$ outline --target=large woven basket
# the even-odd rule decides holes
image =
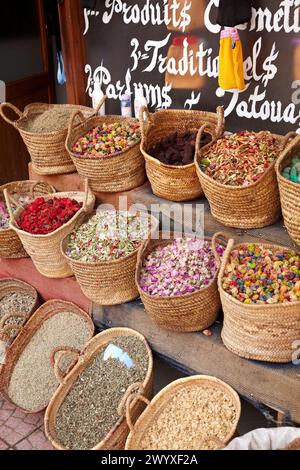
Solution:
[[[13,215],[10,205],[10,197],[8,192],[5,188],[4,192],[11,219],[10,226],[19,237],[27,253],[28,253],[39,272],[46,277],[51,278],[62,278],[69,277],[73,275],[72,271],[61,253],[60,246],[61,240],[73,230],[78,220],[86,214],[92,211],[95,203],[95,198],[89,189],[87,180],[85,183],[85,193],[81,192],[76,192],[56,193],[55,198],[66,197],[71,198],[83,203],[83,207],[65,224],[50,234],[44,235],[33,235],[22,230],[18,226],[18,218],[23,209],[18,209]],[[50,195],[44,199],[52,199]]]
[[[45,322],[54,316],[67,312],[77,315],[88,325],[90,331],[89,340],[94,336],[94,325],[90,316],[76,305],[72,303],[59,300],[52,300],[43,304],[31,317],[25,325],[25,326],[20,329],[20,332],[13,344],[7,351],[5,364],[2,373],[2,379],[1,383],[2,387],[2,391],[8,400],[14,403],[9,392],[9,388],[13,372],[23,352]],[[31,410],[21,408],[26,413],[36,413],[43,410]],[[62,344],[57,351],[58,352],[70,345],[68,344]],[[48,402],[50,401],[51,396],[47,396]],[[75,355],[78,350],[72,350]],[[49,357],[49,361],[53,359],[51,355]]]
[[[171,383],[158,393],[150,403],[148,400],[148,406],[133,426],[131,417],[130,408],[132,401],[136,402],[140,400],[146,401],[142,394],[134,395],[129,396],[127,401],[126,412],[127,421],[131,431],[126,442],[125,450],[144,450],[142,444],[143,437],[149,428],[154,425],[157,419],[169,403],[172,398],[176,397],[177,393],[183,389],[192,389],[196,387],[201,387],[212,386],[222,391],[234,404],[236,412],[236,418],[227,435],[221,442],[214,436],[207,436],[207,440],[211,441],[216,440],[217,447],[224,447],[231,439],[234,435],[240,418],[241,410],[241,404],[238,394],[226,383],[214,377],[201,375],[180,379]],[[172,417],[169,418],[168,427],[165,431],[167,434],[169,429],[174,425],[180,433],[180,424],[174,419],[174,423],[172,423]],[[179,449],[174,441],[174,448],[169,450]],[[190,417],[192,426],[193,418],[193,412]],[[187,433],[186,427],[181,432]],[[183,450],[191,450],[189,449],[180,449]]]
[[[6,188],[14,199],[14,195],[21,196],[29,196],[31,199],[48,194],[54,193],[55,189],[47,183],[43,182],[23,181],[14,182],[8,183],[0,187],[0,200],[5,201],[3,192]],[[0,258],[25,258],[29,256],[24,249],[20,239],[16,233],[10,228],[4,230],[0,230]]]
[[[146,178],[144,161],[140,151],[140,142],[135,143],[128,148],[120,152],[100,158],[90,157],[79,157],[72,150],[77,141],[89,131],[96,127],[117,122],[124,123],[132,121],[132,119],[119,116],[110,115],[106,116],[95,116],[86,119],[80,111],[74,114],[70,123],[68,135],[66,141],[66,148],[80,176],[89,179],[91,189],[96,192],[122,192],[131,190],[140,186],[144,183]],[[79,118],[81,122],[80,126],[74,126],[74,121]],[[106,98],[105,96],[98,106],[100,108]]]
[[[234,240],[230,239],[224,254],[218,280],[218,284],[224,316],[224,321],[221,335],[223,342],[228,349],[239,356],[244,358],[275,363],[285,363],[292,362],[294,350],[293,346],[300,337],[300,302],[264,305],[258,304],[243,304],[224,291],[222,284],[225,268],[233,249],[243,245],[238,245],[234,246]],[[258,244],[253,243],[256,246],[262,246],[267,249],[281,249],[284,248],[276,245]]]
[[[292,182],[287,179],[282,175],[282,171],[290,164],[293,157],[300,154],[300,135],[297,136],[286,149],[276,163],[276,171],[280,194],[281,204],[284,222],[290,236],[299,246],[300,244],[300,184]]]
[[[201,149],[197,147],[195,157],[195,164],[200,183],[209,202],[212,214],[216,219],[224,225],[240,229],[261,228],[275,223],[281,217],[281,207],[275,169],[275,162],[258,181],[246,187],[240,186],[227,186],[220,183],[205,174],[200,168],[203,152],[215,144],[215,140]],[[282,141],[282,149],[283,151],[290,138],[290,133],[285,138],[281,136],[273,136]]]
[[[139,252],[136,274],[136,284],[138,288],[140,296],[146,310],[154,321],[161,327],[168,330],[178,332],[185,332],[200,331],[205,329],[212,325],[216,320],[221,306],[217,283],[217,275],[207,287],[197,292],[176,297],[163,297],[150,295],[142,290],[140,283],[140,275],[144,259],[157,247],[167,245],[177,236],[174,234],[166,240],[162,233],[160,239],[149,239],[144,243]],[[219,265],[220,259],[217,253],[215,255]],[[206,237],[206,240],[210,241],[212,240]]]
[[[148,353],[148,370],[144,381],[142,385],[143,394],[149,399],[152,395],[153,373],[153,360],[151,351],[144,337],[136,331],[126,328],[113,328],[99,334],[88,343],[83,353],[79,358],[78,362],[73,369],[61,383],[50,402],[45,415],[45,432],[54,447],[59,450],[66,450],[57,438],[55,426],[57,414],[65,398],[80,375],[91,363],[96,355],[107,345],[115,339],[121,336],[135,336],[145,343]],[[125,418],[122,413],[122,407],[119,407],[120,418],[108,434],[93,450],[119,450],[124,449],[125,444],[129,431]],[[130,409],[131,415],[134,421],[138,418],[145,406],[143,403],[133,403]]]
[[[66,249],[69,239],[69,235],[62,241],[61,248],[61,252],[65,259],[69,264],[82,290],[86,297],[95,303],[104,306],[122,304],[136,299],[139,295],[138,289],[135,282],[135,275],[138,253],[138,249],[127,256],[116,260],[108,261],[101,261],[90,263],[72,259],[66,255]],[[153,217],[151,217],[151,232],[153,233],[158,227],[158,221]]]
[[[188,165],[180,166],[168,165],[159,161],[150,155],[150,149],[164,138],[175,132],[181,133],[190,132],[198,132],[203,125],[207,123],[211,125],[207,131],[216,135],[216,137],[220,137],[224,130],[224,112],[223,107],[217,108],[217,112],[213,113],[201,111],[173,110],[161,110],[151,115],[145,106],[141,111],[140,121],[142,132],[142,138],[141,151],[145,159],[146,165],[146,172],[152,188],[153,193],[158,196],[173,201],[189,201],[203,196],[203,191],[198,179],[194,162]]]
[[[0,114],[5,121],[15,127],[21,135],[31,157],[34,171],[40,175],[64,174],[76,171],[76,169],[72,162],[68,153],[65,148],[65,142],[67,134],[67,128],[57,131],[46,133],[37,133],[26,131],[26,124],[29,119],[46,111],[54,108],[59,110],[64,109],[68,109],[72,111],[80,110],[86,117],[94,114],[94,110],[87,107],[75,105],[52,105],[41,103],[34,103],[26,106],[23,113],[13,105],[9,103],[4,103],[0,105]],[[18,116],[17,120],[13,121],[6,116],[6,109],[13,110]]]

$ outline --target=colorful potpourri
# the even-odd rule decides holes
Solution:
[[[224,290],[236,299],[245,304],[272,304],[293,302],[300,301],[300,256],[291,250],[269,249],[251,244],[236,249],[231,252],[230,259],[225,269],[222,284]]]
[[[21,214],[18,221],[19,228],[29,233],[39,235],[45,235],[53,232],[69,221],[82,207],[82,203],[70,198],[56,198],[56,197],[46,200],[42,197],[40,197],[27,206]]]
[[[140,285],[144,292],[150,295],[165,297],[174,297],[193,293],[207,287],[217,275],[218,267],[210,242],[189,238],[179,238],[164,246],[159,246],[152,251],[144,260],[140,276]],[[223,246],[218,246],[218,252],[221,257],[224,251]]]
[[[73,152],[79,157],[83,157],[100,158],[112,155],[125,150],[141,140],[140,124],[136,121],[131,121],[127,123],[116,122],[111,124],[104,124],[95,128],[88,132],[82,137],[78,141],[73,147]]]
[[[237,133],[225,136],[220,139],[204,153],[203,158],[200,163],[201,170],[207,175],[223,185],[234,186],[248,186],[254,183],[260,179],[275,161],[279,156],[281,145],[279,140],[274,138],[270,132],[266,131],[262,131],[258,133],[246,131],[242,131]]]
[[[9,228],[10,217],[5,203],[4,201],[0,201],[0,230],[5,230]],[[18,203],[23,206],[25,206],[29,203],[30,199],[29,196],[19,196],[18,199]],[[13,212],[17,211],[17,205],[16,205],[12,203],[11,206]]]
[[[119,259],[129,255],[138,249],[142,243],[149,235],[151,226],[151,222],[148,216],[124,211],[101,211],[91,218],[70,235],[66,251],[66,255],[75,260],[79,260],[85,262],[109,261]]]

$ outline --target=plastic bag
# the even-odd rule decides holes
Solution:
[[[223,450],[283,450],[287,448],[294,441],[300,437],[300,429],[292,427],[283,427],[281,428],[257,429],[241,437],[235,439]]]

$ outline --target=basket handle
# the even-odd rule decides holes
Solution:
[[[216,133],[216,137],[219,138],[221,137],[224,131],[224,107],[222,106],[218,106],[216,112],[218,117],[217,124],[215,131]]]
[[[21,326],[19,325],[5,325],[5,323],[9,320],[14,318],[18,318],[27,319],[28,315],[27,313],[21,312],[14,312],[16,313],[12,313],[4,315],[1,319],[0,324],[0,330],[3,331],[5,330],[6,326]]]
[[[58,382],[61,384],[63,383],[66,376],[70,371],[75,366],[79,359],[81,353],[78,349],[70,347],[58,347],[51,353],[50,360],[52,367],[53,367],[55,376]],[[60,367],[60,362],[62,358],[67,355],[72,355],[76,357],[76,358],[73,364],[68,368],[67,372],[63,372]],[[61,353],[60,354],[58,358],[56,357],[57,353]]]
[[[35,197],[34,192],[37,186],[42,184],[47,192],[49,193],[47,194],[53,194],[54,188],[46,182],[36,181],[32,186],[30,190],[30,196],[33,200]]]
[[[95,109],[93,116],[97,116],[101,108],[105,102],[108,98],[107,95],[104,95],[99,102],[96,108]]]
[[[214,141],[217,137],[216,130],[214,126],[212,124],[208,123],[204,123],[199,130],[197,135],[196,142],[196,154],[198,154],[199,149],[200,151],[201,144],[201,140],[206,129],[207,130],[212,134],[212,136]]]
[[[84,212],[87,212],[88,210],[88,200],[89,196],[93,194],[90,189],[89,184],[88,178],[85,178],[84,181],[84,191],[85,195],[83,203],[83,208]]]
[[[12,222],[16,223],[16,222],[13,211],[12,210],[11,203],[12,197],[9,193],[6,187],[3,191],[4,196],[6,205],[8,210],[9,215]],[[22,207],[21,205],[20,207]]]
[[[131,409],[137,401],[142,401],[148,406],[150,402],[143,394],[144,388],[142,383],[135,383],[130,385],[124,395],[118,406],[117,411],[120,416],[126,417],[127,424],[131,432],[133,431],[134,427],[132,420],[131,413]],[[125,413],[123,412],[125,407]]]
[[[4,112],[4,111],[6,108],[10,109],[16,113],[14,114],[17,114],[19,119],[23,117],[24,115],[17,107],[10,103],[2,103],[0,106],[0,114],[3,119],[9,124],[15,127],[16,127],[17,123],[18,120],[13,121],[6,116]]]
[[[83,114],[80,110],[78,110],[74,112],[71,118],[69,123],[68,132],[66,140],[66,144],[69,141],[70,137],[72,131],[75,126],[75,119],[78,117],[80,121],[80,124],[84,123],[86,119],[85,118]]]
[[[18,331],[18,335],[21,330],[22,330],[23,326],[19,325],[5,325],[0,331],[0,336],[5,335],[9,336],[8,335],[8,333],[12,331]]]
[[[290,140],[295,138],[299,136],[300,135],[293,131],[289,132],[284,136],[282,143],[282,150],[286,150],[285,149],[289,143]]]
[[[227,246],[228,246],[230,241],[232,240],[233,242],[233,239],[231,239],[224,233],[222,232],[218,232],[213,235],[211,244],[214,255],[219,265],[221,264],[222,260],[217,250],[217,240],[220,238],[226,241]]]
[[[140,110],[139,117],[140,126],[142,134],[142,137],[145,138],[149,127],[151,123],[151,118],[149,110],[147,106],[143,106]]]

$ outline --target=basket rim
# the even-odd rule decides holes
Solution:
[[[247,246],[247,243],[234,243],[228,254],[225,259],[226,251],[224,254],[223,261],[220,268],[218,276],[218,284],[220,295],[225,297],[227,301],[228,301],[239,307],[242,307],[248,310],[252,310],[254,312],[258,310],[268,310],[281,309],[284,307],[294,307],[298,305],[300,306],[300,300],[298,301],[285,303],[265,304],[246,304],[236,299],[229,294],[223,289],[222,282],[223,273],[227,263],[230,255],[233,250],[239,248],[243,246]],[[293,251],[300,257],[300,253],[292,248],[287,247],[280,245],[264,243],[250,242],[250,244],[255,246],[269,248],[277,248],[286,250]]]
[[[211,182],[220,189],[230,191],[244,191],[249,189],[254,188],[263,182],[266,178],[275,168],[276,163],[280,157],[280,152],[278,157],[272,163],[266,171],[262,175],[258,180],[246,186],[234,186],[222,184],[206,174],[201,168],[199,163],[200,157],[199,153],[196,149],[195,159],[194,161],[196,168],[199,177]],[[284,136],[276,134],[271,133],[272,136],[280,142],[280,141],[284,139]],[[214,141],[201,148],[203,149],[208,148],[214,145],[221,138],[219,138]]]
[[[300,184],[289,180],[282,175],[282,167],[284,163],[288,158],[290,153],[296,145],[298,147],[300,152],[300,133],[299,136],[294,144],[293,141],[290,144],[284,151],[276,162],[275,168],[278,180],[278,182],[284,183],[292,188],[299,189],[300,189]]]
[[[68,393],[63,394],[63,397],[60,397],[60,392],[63,392],[70,378],[72,378],[72,386],[80,376],[81,373],[86,369],[93,359],[99,352],[99,350],[109,342],[114,340],[111,338],[112,332],[116,337],[129,335],[138,337],[145,345],[148,355],[148,366],[146,375],[142,383],[145,388],[151,380],[153,372],[153,356],[152,351],[144,335],[133,329],[125,327],[115,327],[101,332],[90,340],[81,354],[79,360],[66,376],[64,381],[55,391],[47,407],[44,419],[45,431],[47,436],[53,444],[55,443],[56,448],[60,450],[67,450],[67,448],[60,444],[52,434],[49,426],[50,418],[53,414],[53,406],[58,396],[60,403],[57,412],[62,405]],[[89,450],[96,450],[106,444],[106,443],[112,436],[116,430],[122,423],[126,419],[125,416],[120,416],[118,420],[105,437],[94,447]],[[94,345],[98,345],[99,346],[88,359],[84,368],[79,373],[78,370],[85,364],[85,356]],[[117,333],[123,333],[120,335]],[[106,341],[104,340],[108,337]]]
[[[241,415],[241,402],[238,393],[227,383],[217,377],[205,375],[195,375],[188,377],[182,378],[172,382],[162,389],[151,401],[136,421],[133,431],[129,433],[126,443],[125,450],[130,450],[130,446],[135,437],[135,430],[144,424],[144,430],[151,426],[156,416],[160,414],[160,413],[168,402],[168,398],[176,393],[177,389],[186,388],[184,387],[202,386],[202,382],[206,383],[209,382],[214,386],[225,391],[227,396],[230,395],[234,404],[236,412],[236,418],[224,441],[227,442],[231,439],[235,432]],[[161,404],[151,418],[151,411],[157,403]],[[147,423],[143,423],[144,419]],[[147,418],[149,414],[150,418]]]
[[[35,301],[39,300],[38,299],[38,292],[36,288],[30,284],[25,281],[18,279],[8,277],[10,278],[1,278],[0,281],[0,291],[1,289],[1,285],[3,285],[6,283],[12,283],[16,285],[17,286],[21,286],[27,289],[28,289],[28,291],[32,292]]]

